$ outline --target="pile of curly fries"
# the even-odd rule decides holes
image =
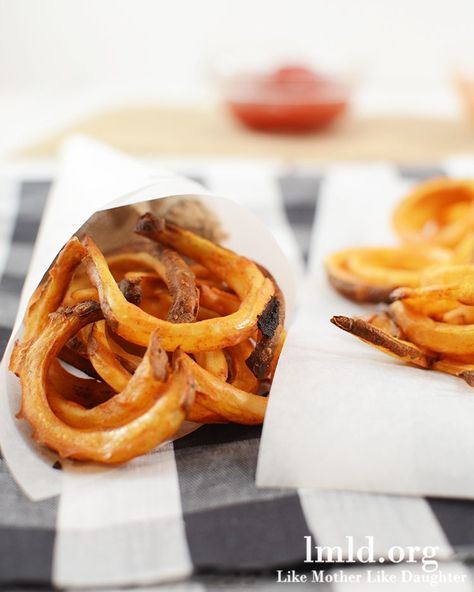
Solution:
[[[20,378],[22,395],[18,417],[30,423],[34,440],[55,451],[62,457],[106,463],[124,462],[149,451],[174,435],[183,422],[261,424],[264,417],[270,385],[284,338],[284,298],[274,278],[261,266],[200,236],[148,213],[138,219],[135,229],[137,241],[104,255],[91,237],[73,238],[62,249],[45,278],[31,298],[24,321],[24,335],[15,345],[9,367]]]
[[[369,303],[380,302],[389,305],[364,318],[334,316],[331,320],[335,325],[390,355],[418,367],[438,370],[463,378],[470,386],[474,385],[474,181],[440,178],[422,184],[400,202],[393,215],[393,224],[402,244],[397,248],[364,248],[348,249],[331,255],[326,261],[326,269],[330,284],[344,296],[356,301]]]

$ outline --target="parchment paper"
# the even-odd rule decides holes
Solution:
[[[157,207],[157,200],[171,196],[175,199],[192,196],[200,199],[219,219],[228,236],[224,244],[242,254],[256,259],[270,270],[278,280],[285,294],[290,315],[295,303],[295,278],[292,269],[267,227],[252,213],[230,199],[212,195],[196,183],[166,171],[152,170],[117,152],[85,137],[76,137],[67,142],[63,151],[59,176],[51,193],[40,229],[29,272],[25,283],[15,327],[0,367],[0,443],[3,454],[16,480],[30,498],[38,500],[59,494],[64,480],[79,487],[109,471],[120,471],[121,478],[127,479],[127,468],[105,468],[95,464],[63,462],[63,472],[52,469],[57,456],[43,447],[38,446],[31,440],[26,422],[16,420],[14,416],[19,407],[20,391],[18,379],[8,371],[8,362],[14,340],[21,330],[21,322],[28,299],[64,243],[95,213],[93,220],[87,223],[87,230],[102,248],[111,248],[117,245],[117,237],[124,241],[133,236],[131,229],[138,213]],[[180,435],[197,426],[188,424]],[[136,470],[137,463],[130,463],[131,471]]]
[[[400,181],[391,165],[336,166],[328,174],[318,202],[319,213],[313,237],[310,271],[304,288],[303,303],[288,339],[277,370],[262,437],[256,482],[260,486],[301,487],[416,495],[474,498],[474,390],[460,379],[437,372],[420,370],[400,363],[331,325],[329,319],[334,314],[351,315],[375,308],[360,306],[342,298],[329,286],[322,265],[325,256],[336,250],[352,246],[395,244],[395,239],[390,226],[390,218],[394,205],[409,188],[409,182]],[[444,168],[454,176],[474,176],[474,162],[472,158],[450,160]]]

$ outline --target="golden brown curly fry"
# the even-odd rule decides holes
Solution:
[[[402,240],[407,243],[418,244],[432,244],[450,248],[456,247],[474,229],[474,182],[470,180],[463,180],[444,178],[430,180],[417,186],[413,191],[398,204],[393,216],[393,222],[395,229]]]
[[[266,277],[272,281],[275,290],[274,295],[263,312],[258,319],[258,324],[259,334],[255,348],[247,360],[247,365],[258,379],[262,380],[269,377],[272,361],[278,348],[283,345],[280,341],[280,337],[284,329],[285,315],[285,300],[282,292],[278,284],[272,275],[263,267],[259,266]]]
[[[369,247],[365,248],[346,249],[333,254],[326,259],[325,266],[329,281],[333,287],[345,297],[360,302],[389,302],[391,292],[396,288],[402,286],[415,287],[420,284],[422,272],[429,267],[448,262],[451,255],[449,251],[437,248],[393,247],[380,248]]]
[[[216,351],[204,352],[196,352],[194,355],[196,361],[199,365],[218,378],[223,381],[227,381],[228,375],[228,366],[225,354],[223,350],[214,350]]]
[[[58,358],[51,363],[48,376],[48,392],[50,384],[56,390],[64,394],[65,398],[81,405],[86,408],[90,408],[100,404],[109,399],[115,392],[110,386],[103,382],[92,378],[85,378],[77,376],[67,371],[60,363]]]
[[[187,416],[187,420],[197,423],[205,424],[209,424],[228,423],[229,421],[223,417],[223,416],[208,409],[196,401],[195,401],[189,411]]]
[[[241,390],[228,383],[221,381],[201,367],[187,355],[183,354],[184,363],[194,377],[197,391],[196,400],[200,405],[232,422],[251,425],[262,424],[267,404],[267,399]]]
[[[16,342],[10,360],[10,370],[16,374],[19,372],[25,352],[35,338],[40,334],[44,327],[49,313],[54,312],[60,305],[65,295],[74,272],[87,253],[77,238],[73,237],[66,244],[58,255],[47,274],[45,279],[34,292],[29,302],[23,323],[24,327],[24,333],[22,338]]]
[[[66,307],[70,307],[75,305],[81,302],[93,300],[98,301],[98,297],[97,290],[94,288],[88,287],[90,288],[83,288],[77,289],[68,293],[63,300],[62,305]]]
[[[455,325],[448,323],[435,321],[432,319],[414,311],[400,300],[391,305],[391,311],[396,322],[406,336],[412,343],[435,352],[448,355],[464,355],[474,353],[474,325],[470,324],[466,325]]]
[[[76,348],[70,347],[70,341],[61,350],[58,355],[58,359],[59,359],[67,364],[93,379],[100,379],[100,377],[94,368],[89,359],[78,352]]]
[[[230,382],[235,388],[255,394],[258,392],[260,382],[249,368],[246,362],[252,354],[253,350],[252,344],[248,340],[228,349],[229,354],[232,362],[232,378]]]
[[[153,364],[153,370],[154,380],[147,380],[149,372],[148,361],[146,354],[135,372],[121,392],[110,397],[105,401],[89,409],[76,402],[72,402],[63,397],[60,390],[56,387],[48,390],[48,400],[51,407],[57,417],[69,425],[81,429],[110,429],[124,425],[146,411],[154,402],[157,396],[157,381],[163,383],[166,379],[168,363],[167,355],[156,340],[149,346],[154,349],[150,354]]]
[[[89,359],[99,376],[117,392],[119,392],[125,389],[131,377],[131,373],[127,371],[117,358],[110,347],[106,332],[105,321],[101,320],[93,324],[89,336],[87,344],[87,351]]]
[[[205,262],[216,274],[225,277],[227,281],[242,298],[242,303],[238,311],[226,317],[190,323],[173,324],[154,317],[126,301],[117,286],[109,270],[105,259],[90,237],[83,239],[89,256],[87,262],[91,280],[98,290],[101,306],[108,323],[113,330],[127,340],[140,345],[146,345],[150,334],[154,329],[158,330],[166,351],[173,351],[179,347],[186,351],[194,352],[221,349],[244,340],[253,332],[259,316],[273,294],[274,288],[253,263],[204,239],[177,227],[165,225],[163,229],[151,234],[180,251],[186,256],[193,256],[199,262]]]
[[[168,287],[172,300],[172,304],[168,313],[167,320],[174,323],[191,323],[196,320],[199,304],[199,292],[196,286],[196,279],[194,274],[177,252],[171,249],[165,248],[159,250],[161,260],[165,269],[165,281]]]
[[[133,353],[130,349],[126,349],[125,346],[129,347],[132,344],[122,344],[124,343],[106,327],[107,339],[108,345],[122,366],[132,374],[133,374],[138,367],[144,354],[142,356],[141,352],[137,352]]]
[[[403,361],[411,363],[424,368],[431,367],[436,357],[425,352],[412,343],[399,339],[359,318],[353,318],[342,316],[335,316],[331,318],[331,322],[339,328],[374,346],[382,351]]]
[[[167,287],[172,301],[168,313],[168,321],[175,323],[190,323],[195,321],[199,304],[199,293],[196,287],[196,279],[194,273],[176,251],[154,245],[141,245],[136,252],[125,252],[110,256],[106,259],[111,270],[113,266],[128,270],[134,266],[151,269],[163,280]],[[142,274],[142,278],[147,277]]]
[[[164,386],[156,377],[153,353],[159,346],[159,338],[155,332],[151,338],[151,344],[144,359],[145,375],[139,388],[150,388],[150,381],[156,388],[157,398],[150,408],[141,415],[120,427],[108,430],[86,431],[73,428],[58,419],[49,406],[46,386],[50,364],[67,340],[85,325],[98,320],[100,310],[95,302],[88,302],[52,314],[42,333],[28,350],[20,374],[23,394],[20,415],[28,421],[33,429],[33,438],[57,451],[61,456],[107,463],[123,462],[150,450],[173,434],[182,422],[193,401],[194,387],[192,376],[183,364],[180,352],[175,356],[174,369]]]
[[[237,296],[213,286],[198,281],[198,284],[200,292],[200,305],[215,312],[220,316],[224,316],[232,314],[238,310],[240,305],[240,301]]]

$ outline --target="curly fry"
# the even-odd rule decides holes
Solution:
[[[446,357],[445,358],[438,360],[433,363],[433,369],[435,369],[461,378],[465,380],[468,385],[472,387],[474,386],[474,364],[468,364],[456,361]]]
[[[223,416],[208,409],[196,401],[195,401],[188,413],[186,420],[198,423],[205,424],[228,423],[228,420],[223,417]]]
[[[42,333],[28,350],[20,374],[23,392],[21,409],[19,415],[27,420],[33,428],[33,438],[57,451],[60,456],[106,463],[123,462],[150,450],[173,434],[182,422],[193,400],[194,386],[191,376],[183,362],[179,353],[175,356],[173,372],[163,387],[161,382],[155,378],[153,352],[160,348],[156,332],[151,336],[151,346],[147,351],[144,361],[147,367],[146,378],[140,387],[149,387],[150,380],[157,388],[157,398],[151,407],[141,415],[123,426],[109,430],[85,431],[70,427],[57,418],[49,406],[46,388],[49,366],[66,341],[84,326],[97,320],[100,312],[96,302],[81,303],[72,309],[65,309],[51,315]]]
[[[164,270],[159,260],[147,249],[145,244],[141,243],[133,245],[133,244],[121,249],[117,252],[109,253],[105,257],[110,270],[117,282],[124,278],[130,272],[141,274],[153,273],[163,280],[164,274]]]
[[[463,325],[474,324],[474,306],[461,305],[444,313],[439,320],[444,323],[447,323],[459,325]]]
[[[221,316],[232,314],[238,310],[240,305],[240,301],[236,295],[226,292],[216,287],[198,281],[198,284],[200,292],[200,305],[209,309]]]
[[[354,335],[363,341],[372,345],[379,349],[385,353],[406,362],[425,368],[431,367],[436,357],[425,352],[412,343],[399,339],[359,318],[353,318],[342,316],[334,316],[329,320],[339,328]]]
[[[270,272],[261,266],[259,266],[266,277],[272,281],[275,291],[274,295],[263,312],[259,317],[257,325],[259,330],[256,347],[246,361],[247,365],[257,378],[262,380],[268,377],[270,370],[273,358],[280,343],[280,337],[283,331],[285,318],[285,302],[283,294],[278,284]]]
[[[399,339],[402,339],[402,334],[399,328],[396,324],[393,319],[387,311],[379,311],[375,313],[367,316],[365,319],[370,325],[390,335]]]
[[[474,353],[474,325],[456,325],[435,321],[428,317],[413,311],[401,301],[397,301],[391,305],[390,309],[397,324],[406,336],[412,343],[435,352],[446,354],[462,355]]]
[[[227,360],[223,350],[216,350],[211,352],[198,352],[194,354],[197,363],[207,371],[220,380],[226,383],[229,370]],[[204,407],[196,401],[195,401],[189,412],[187,419],[199,423],[224,423],[228,421],[221,415]]]
[[[186,256],[193,256],[196,260],[205,262],[218,275],[225,276],[227,281],[243,300],[238,311],[223,318],[200,321],[192,324],[184,323],[173,324],[154,317],[126,301],[117,286],[109,270],[105,259],[90,237],[85,237],[84,242],[89,256],[87,262],[91,280],[97,289],[104,314],[112,330],[131,342],[146,346],[150,334],[154,329],[158,330],[166,351],[173,351],[179,347],[186,351],[194,352],[221,349],[247,339],[256,326],[258,317],[264,309],[274,290],[272,283],[266,279],[253,263],[198,236],[173,226],[165,225],[164,229],[156,232],[156,237],[170,244]]]
[[[216,351],[204,352],[196,352],[194,355],[196,361],[199,365],[218,378],[223,381],[227,381],[228,375],[228,366],[226,357],[223,350],[214,350]]]
[[[404,242],[419,244],[432,244],[450,248],[456,247],[474,228],[474,182],[470,180],[461,180],[445,178],[438,178],[426,182],[416,187],[413,192],[403,199],[397,207],[393,216],[393,223],[396,231]]]
[[[253,351],[252,345],[247,341],[236,345],[228,349],[232,363],[232,378],[229,383],[236,388],[255,394],[258,392],[260,382],[248,367],[246,362],[251,355]]]
[[[90,332],[87,344],[87,351],[89,359],[99,376],[117,392],[119,392],[125,389],[131,377],[131,373],[127,371],[119,361],[113,352],[110,347],[105,328],[105,321],[98,321],[94,323]]]
[[[123,253],[108,257],[107,261],[109,265],[132,266],[138,264],[153,270],[165,283],[168,288],[172,301],[168,314],[167,320],[174,323],[191,323],[196,319],[199,303],[199,292],[196,287],[196,281],[194,273],[177,252],[171,249],[147,245],[140,245],[142,250],[146,247],[148,251],[141,250],[137,252]]]
[[[66,244],[58,255],[47,274],[46,278],[35,291],[30,299],[24,319],[24,333],[22,339],[16,341],[10,360],[9,369],[16,374],[19,372],[25,352],[35,338],[40,334],[44,327],[49,313],[54,312],[60,305],[65,295],[74,272],[85,256],[86,251],[77,238],[73,237]]]
[[[332,317],[331,322],[340,328],[353,334],[363,341],[378,348],[385,353],[397,358],[404,362],[413,364],[423,368],[429,368],[453,375],[464,379],[469,386],[474,386],[474,363],[448,356],[442,357],[435,353],[422,350],[414,344],[397,338],[361,319],[353,319],[345,317]]]
[[[143,236],[173,248],[183,255],[193,259],[206,267],[220,279],[228,284],[241,299],[247,298],[249,293],[253,292],[251,282],[255,281],[259,287],[268,287],[270,282],[266,282],[260,271],[252,261],[186,230],[147,213],[140,217],[134,231]]]
[[[135,372],[139,365],[143,356],[132,353],[123,347],[119,342],[119,338],[112,333],[106,328],[108,346],[116,357],[122,366],[132,374]]]
[[[277,345],[275,351],[272,361],[270,365],[269,373],[268,377],[266,381],[263,381],[268,383],[269,379],[272,379],[274,375],[286,338],[287,334],[285,330],[283,330],[280,335],[280,337]]]
[[[79,377],[67,371],[60,363],[58,358],[51,363],[48,376],[48,385],[50,385],[56,390],[63,393],[67,400],[77,403],[87,408],[91,408],[104,402],[116,393],[110,386],[103,382],[95,379]]]
[[[165,269],[165,280],[172,298],[172,304],[168,314],[167,320],[174,323],[191,323],[196,320],[199,304],[199,292],[197,288],[194,274],[185,262],[173,249],[165,249],[160,250],[160,257]]]
[[[202,406],[232,422],[251,425],[263,423],[267,402],[266,398],[243,391],[227,383],[220,380],[201,367],[187,355],[183,354],[184,363],[194,377],[196,385],[196,401]]]
[[[345,297],[360,302],[390,302],[390,294],[396,288],[402,286],[415,287],[419,285],[422,272],[427,268],[449,261],[450,252],[442,249],[428,248],[423,249],[407,247],[375,248],[368,248],[347,249],[333,254],[326,259],[325,266],[329,281],[333,287]]]
[[[100,404],[90,409],[65,399],[57,388],[50,389],[48,393],[48,401],[55,414],[63,421],[69,425],[81,429],[108,429],[118,427],[127,423],[140,415],[154,403],[157,395],[157,381],[163,383],[167,375],[168,357],[156,340],[149,346],[155,348],[150,354],[153,364],[153,372],[155,380],[151,381],[147,378],[149,374],[149,362],[146,354],[134,374],[125,385],[123,390]]]
[[[81,302],[93,300],[98,302],[98,296],[96,288],[81,288],[73,291],[69,291],[66,295],[62,303],[62,305],[66,307],[70,307],[75,305]]]
[[[455,265],[464,264],[470,264],[474,263],[474,231],[468,233],[459,243],[454,249],[452,253],[451,260],[451,264]]]
[[[70,366],[78,370],[93,379],[100,379],[100,377],[96,371],[88,358],[79,353],[75,348],[71,347],[70,343],[67,343],[61,350],[58,355],[58,359],[66,363]]]

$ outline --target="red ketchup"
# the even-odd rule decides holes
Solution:
[[[253,129],[274,132],[302,132],[321,129],[327,126],[347,109],[348,93],[344,85],[328,77],[320,75],[306,67],[294,66],[280,67],[269,75],[243,73],[234,77],[229,81],[227,89],[227,104],[233,114],[244,124]]]

